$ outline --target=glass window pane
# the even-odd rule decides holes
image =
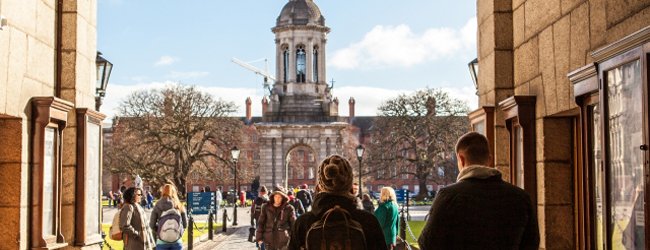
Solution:
[[[53,236],[54,210],[54,173],[55,163],[56,133],[56,129],[49,127],[45,129],[44,161],[43,180],[43,221],[42,232],[44,237]]]
[[[100,182],[100,156],[100,126],[92,123],[88,123],[87,126],[88,131],[87,136],[87,146],[88,160],[86,176],[86,233],[87,236],[92,236],[100,233],[99,216],[100,203],[101,199],[99,192]]]
[[[603,220],[602,181],[602,168],[601,164],[602,158],[601,149],[600,132],[602,128],[600,126],[600,114],[599,105],[594,105],[590,111],[593,117],[592,126],[593,128],[592,133],[592,141],[593,149],[592,154],[593,162],[594,184],[593,182],[594,201],[595,223],[594,227],[595,229],[596,249],[603,249]]]
[[[485,125],[485,121],[483,120],[474,124],[474,131],[481,134],[482,135],[486,136]]]
[[[516,152],[515,161],[515,169],[516,185],[523,189],[524,187],[524,174],[523,151],[523,134],[522,130],[520,126],[515,126],[515,148]]]
[[[608,135],[609,173],[610,196],[611,204],[610,210],[612,214],[610,224],[612,236],[610,234],[613,249],[643,249],[645,242],[644,235],[643,186],[643,154],[639,147],[643,142],[643,114],[642,109],[643,97],[640,61],[635,61],[606,72],[608,105],[607,124],[609,131]]]
[[[306,54],[304,48],[302,48],[302,47],[298,49],[296,56],[297,80],[295,81],[300,82],[305,82],[306,68]]]

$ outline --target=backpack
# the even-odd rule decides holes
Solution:
[[[120,219],[121,213],[124,208],[124,206],[128,206],[125,203],[115,214],[110,227],[109,232],[109,238],[115,241],[121,241],[123,238],[122,231],[120,228]]]
[[[255,203],[254,218],[258,219],[260,217],[262,205],[267,203],[269,201],[264,196],[260,196],[256,198],[254,202]]]
[[[320,220],[312,224],[306,235],[305,249],[310,250],[327,250],[331,249],[352,250],[360,250],[367,249],[365,237],[361,224],[351,218],[350,213],[346,210],[337,205],[334,208],[330,209],[323,214]]]
[[[158,230],[157,234],[160,240],[165,241],[163,242],[173,243],[179,240],[182,236],[184,232],[184,229],[182,225],[182,221],[181,214],[179,210],[174,208],[171,208],[162,213],[160,218],[158,221]]]
[[[307,195],[309,194],[307,190],[301,190],[296,194],[296,198],[300,199],[305,208],[309,207],[311,204],[311,200],[309,196]]]

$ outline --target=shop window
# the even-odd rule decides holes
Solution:
[[[77,219],[75,244],[79,246],[84,246],[99,243],[103,241],[101,237],[101,211],[102,207],[101,202],[101,175],[102,149],[101,140],[102,122],[106,116],[86,108],[80,108],[76,110],[77,124],[77,159],[76,190],[76,213],[84,219]]]
[[[536,96],[513,96],[498,103],[503,111],[506,121],[506,126],[510,134],[510,182],[524,189],[530,195],[532,203],[537,205],[537,182],[536,178],[537,174],[536,165],[536,146],[535,109]]]
[[[32,138],[32,158],[34,163],[31,176],[31,202],[30,231],[31,244],[32,248],[49,249],[59,248],[67,245],[61,231],[61,216],[62,168],[61,164],[62,140],[62,135],[68,120],[67,115],[74,105],[66,101],[53,97],[36,97],[31,99],[33,110],[33,122],[31,134]]]
[[[485,136],[488,140],[490,150],[491,154],[494,154],[494,107],[490,106],[485,106],[468,114],[471,122],[471,127],[472,131],[477,132]],[[491,166],[495,166],[493,162],[490,162]]]

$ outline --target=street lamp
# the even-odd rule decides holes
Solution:
[[[101,58],[102,53],[98,51],[96,59],[97,74],[96,93],[96,109],[98,112],[102,103],[102,99],[104,98],[108,83],[110,75],[112,70],[113,64],[102,57]]]
[[[365,150],[365,148],[360,144],[356,149],[356,154],[358,158],[359,164],[359,194],[362,195],[362,186],[363,188],[361,175],[362,171],[362,158],[364,154]]]
[[[479,66],[477,58],[476,58],[469,63],[468,64],[469,70],[477,92],[476,91],[476,95],[478,95],[478,74]]]
[[[240,150],[235,146],[230,150],[231,158],[235,165],[234,168],[234,173],[235,177],[234,182],[235,188],[237,192],[233,196],[234,210],[233,215],[234,217],[233,226],[237,226],[238,225],[237,220],[237,207],[236,198],[238,194],[239,196],[239,190],[237,187],[237,162],[240,154]]]

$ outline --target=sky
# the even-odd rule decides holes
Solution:
[[[231,62],[232,57],[247,62],[268,58],[270,74],[275,75],[275,37],[271,30],[287,0],[203,0],[181,1],[159,0],[98,0],[98,50],[114,65],[103,104],[100,111],[108,116],[107,121],[117,113],[120,101],[136,90],[159,88],[174,82],[196,86],[222,100],[234,102],[239,108],[236,116],[245,116],[245,101],[248,96],[253,100],[252,116],[261,116],[261,108],[263,77]],[[408,0],[404,1],[386,0],[314,0],[319,7],[330,30],[326,50],[327,82],[334,81],[333,96],[340,99],[339,116],[348,116],[348,101],[352,96],[356,101],[355,116],[373,116],[377,114],[377,108],[383,101],[424,88],[441,88],[455,98],[467,101],[471,111],[478,107],[478,99],[467,64],[476,57],[476,1]],[[263,60],[250,64],[263,70],[265,66]]]

